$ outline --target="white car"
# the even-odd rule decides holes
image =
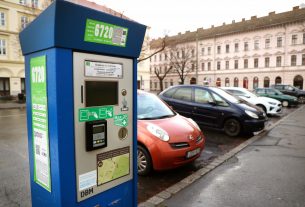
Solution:
[[[244,88],[236,87],[223,87],[221,88],[232,94],[239,97],[244,100],[250,103],[259,107],[264,110],[266,114],[270,115],[274,115],[278,114],[282,112],[282,105],[280,101],[271,98],[265,97],[260,97],[251,92]]]

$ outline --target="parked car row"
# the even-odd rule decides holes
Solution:
[[[305,101],[302,97],[302,93],[298,90],[298,98],[284,94],[275,88],[279,88],[279,84],[269,88],[256,88],[253,93],[244,88],[232,87],[224,87],[220,88],[195,85],[180,85],[173,86],[161,92],[158,96],[138,90],[138,175],[147,175],[153,170],[164,170],[178,167],[191,162],[199,157],[205,145],[205,137],[199,126],[203,126],[219,130],[223,130],[228,136],[236,136],[242,133],[251,133],[263,130],[268,119],[266,115],[276,115],[282,113],[282,106],[292,106]],[[292,89],[292,91],[297,91],[297,89]]]

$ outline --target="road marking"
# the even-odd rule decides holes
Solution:
[[[17,114],[15,115],[10,115],[4,116],[0,116],[0,118],[10,117],[19,116],[23,116],[27,114]]]

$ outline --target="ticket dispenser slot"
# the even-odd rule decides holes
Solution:
[[[86,122],[86,150],[89,151],[102,148],[107,147],[107,121],[105,120],[98,120],[100,121],[96,121]]]

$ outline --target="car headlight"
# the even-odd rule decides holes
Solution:
[[[153,124],[148,124],[147,126],[147,130],[152,134],[163,141],[167,142],[168,140],[169,142],[169,136],[168,134],[165,130],[158,126]]]
[[[258,119],[259,118],[258,115],[250,111],[246,110],[245,109],[245,113],[249,116],[253,118]]]
[[[193,119],[189,118],[188,117],[188,121],[195,127],[200,131],[201,131],[200,127],[198,125]]]
[[[276,105],[276,103],[272,102],[267,102],[271,105]]]

